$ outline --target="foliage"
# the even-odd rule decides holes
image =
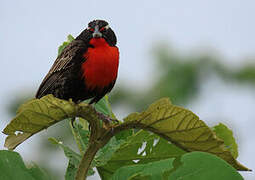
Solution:
[[[63,42],[62,45],[59,46],[58,51],[58,55],[62,52],[65,47],[73,40],[74,40],[74,37],[73,36],[69,34],[67,37],[67,41]]]
[[[122,167],[117,170],[112,176],[112,180],[124,180],[128,179],[132,180],[145,179],[151,179],[155,180],[166,179],[174,179],[193,180],[204,179],[209,180],[222,179],[241,180],[243,179],[240,174],[235,171],[231,166],[217,157],[206,153],[198,152],[191,152],[193,153],[188,153],[180,157],[180,159],[176,159],[172,158],[168,159],[160,160],[144,164],[127,166]]]
[[[178,159],[184,158],[187,153],[194,151],[201,151],[210,153],[216,155],[222,159],[222,163],[228,163],[238,170],[249,170],[237,162],[235,158],[231,153],[231,149],[226,147],[230,146],[228,139],[233,139],[232,135],[226,127],[222,125],[214,127],[216,134],[201,120],[194,114],[190,111],[180,107],[171,104],[166,97],[150,105],[148,109],[140,113],[133,113],[126,117],[122,123],[104,124],[99,123],[98,126],[92,124],[99,122],[96,111],[85,103],[75,104],[70,101],[61,100],[56,98],[51,95],[48,95],[40,99],[32,100],[21,106],[18,111],[17,115],[5,129],[4,132],[10,136],[6,138],[6,145],[11,144],[11,149],[22,142],[15,140],[24,134],[28,133],[33,134],[42,130],[63,119],[77,117],[84,118],[74,124],[74,135],[81,154],[77,153],[55,139],[51,138],[51,142],[60,146],[64,151],[69,160],[69,162],[66,173],[66,179],[73,179],[79,167],[83,153],[88,150],[89,146],[93,145],[96,138],[99,145],[96,156],[93,159],[89,168],[88,175],[94,174],[92,168],[96,167],[102,179],[110,179],[116,177],[115,172],[122,172],[121,168],[132,166],[131,171],[133,172],[133,166],[144,169],[151,168],[151,166],[159,167],[166,162],[171,163],[178,162]],[[183,166],[169,165],[164,171],[162,168],[162,175],[169,177]],[[111,114],[111,110],[106,97],[102,101],[98,110]],[[91,132],[86,127],[81,121],[88,120],[92,127]],[[131,128],[145,129],[135,133]],[[95,139],[91,140],[92,136],[90,132],[96,133]],[[230,172],[234,177],[237,172],[232,169]],[[133,177],[144,176],[142,172]],[[16,144],[10,143],[10,137],[12,142],[19,142]],[[155,134],[152,134],[144,130],[149,130]],[[15,135],[16,131],[21,133],[17,136]],[[217,133],[224,141],[218,138]],[[209,157],[208,164],[212,163]],[[190,171],[184,168],[183,172]]]
[[[227,126],[221,123],[219,123],[219,124],[213,127],[213,131],[216,133],[217,137],[218,137],[224,141],[225,148],[226,148],[230,151],[234,158],[237,158],[238,156],[238,147],[233,136],[233,132],[229,129],[228,128]]]
[[[20,106],[17,112],[16,116],[11,122],[2,132],[9,135],[6,140],[5,145],[8,149],[14,149],[18,145],[31,136],[36,133],[68,117],[74,116],[75,111],[74,107],[71,102],[61,100],[55,98],[51,95],[39,99],[34,99]]]
[[[124,141],[113,155],[109,161],[103,166],[97,167],[99,173],[102,179],[109,179],[113,175],[115,171],[122,167],[132,165],[139,164],[143,164],[169,158],[175,158],[187,153],[181,149],[170,143],[166,140],[152,133],[142,130],[138,131],[138,132],[131,135],[127,137],[126,141]]]
[[[26,167],[21,157],[18,153],[10,151],[4,150],[0,150],[0,171],[1,169],[0,178],[2,180],[18,180],[16,179],[23,180],[49,180],[49,178],[40,168],[35,165],[33,165],[29,168]]]

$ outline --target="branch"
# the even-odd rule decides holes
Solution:
[[[88,148],[83,156],[77,171],[76,178],[74,179],[79,180],[83,180],[85,179],[91,163],[93,160],[97,152],[100,148],[101,147],[97,145],[99,144],[90,143]]]
[[[86,106],[83,106],[83,104],[81,104],[76,107],[78,107],[77,112],[77,116],[81,117],[89,122],[91,131],[89,140],[89,144],[87,149],[83,156],[78,168],[77,173],[75,179],[78,180],[82,180],[86,179],[86,176],[90,166],[98,150],[104,146],[109,141],[111,137],[108,139],[109,138],[104,138],[103,134],[106,134],[107,129],[103,128],[101,124],[101,120],[97,114],[94,108]],[[88,113],[88,111],[92,112],[93,110],[93,113]]]

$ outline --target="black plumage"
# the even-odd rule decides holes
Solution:
[[[84,56],[88,49],[94,47],[88,43],[93,37],[93,32],[90,31],[89,28],[95,28],[96,25],[100,28],[107,26],[109,24],[105,21],[101,20],[95,20],[90,22],[88,27],[74,40],[70,44],[65,47],[59,56],[58,56],[50,70],[43,80],[36,94],[36,98],[40,98],[48,94],[52,94],[58,98],[67,100],[71,98],[75,102],[77,102],[92,98],[93,98],[90,103],[98,102],[102,97],[112,89],[115,83],[115,80],[102,89],[90,89],[86,87],[86,79],[82,76],[81,65],[87,60]],[[109,29],[102,31],[102,36],[110,46],[116,46],[116,37],[114,33],[110,27]]]

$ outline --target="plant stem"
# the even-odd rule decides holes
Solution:
[[[96,109],[94,109],[89,106],[86,107],[90,107],[83,110],[82,106],[81,105],[79,109],[77,109],[77,115],[88,121],[90,125],[90,135],[88,148],[83,156],[78,168],[75,179],[78,180],[85,180],[86,178],[87,173],[94,158],[97,152],[100,148],[106,144],[107,143],[103,143],[99,140],[101,136],[100,137],[101,133],[105,132],[105,128],[104,130],[100,125],[100,120],[95,110]]]
[[[74,179],[79,180],[85,180],[86,178],[87,173],[89,169],[91,163],[94,158],[94,157],[99,149],[100,149],[100,145],[99,147],[98,145],[93,143],[94,144],[89,144],[89,146],[82,158],[81,162],[78,168],[77,175],[76,173],[76,178]]]

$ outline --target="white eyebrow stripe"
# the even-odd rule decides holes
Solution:
[[[104,27],[106,30],[110,28],[109,25],[107,25]]]

